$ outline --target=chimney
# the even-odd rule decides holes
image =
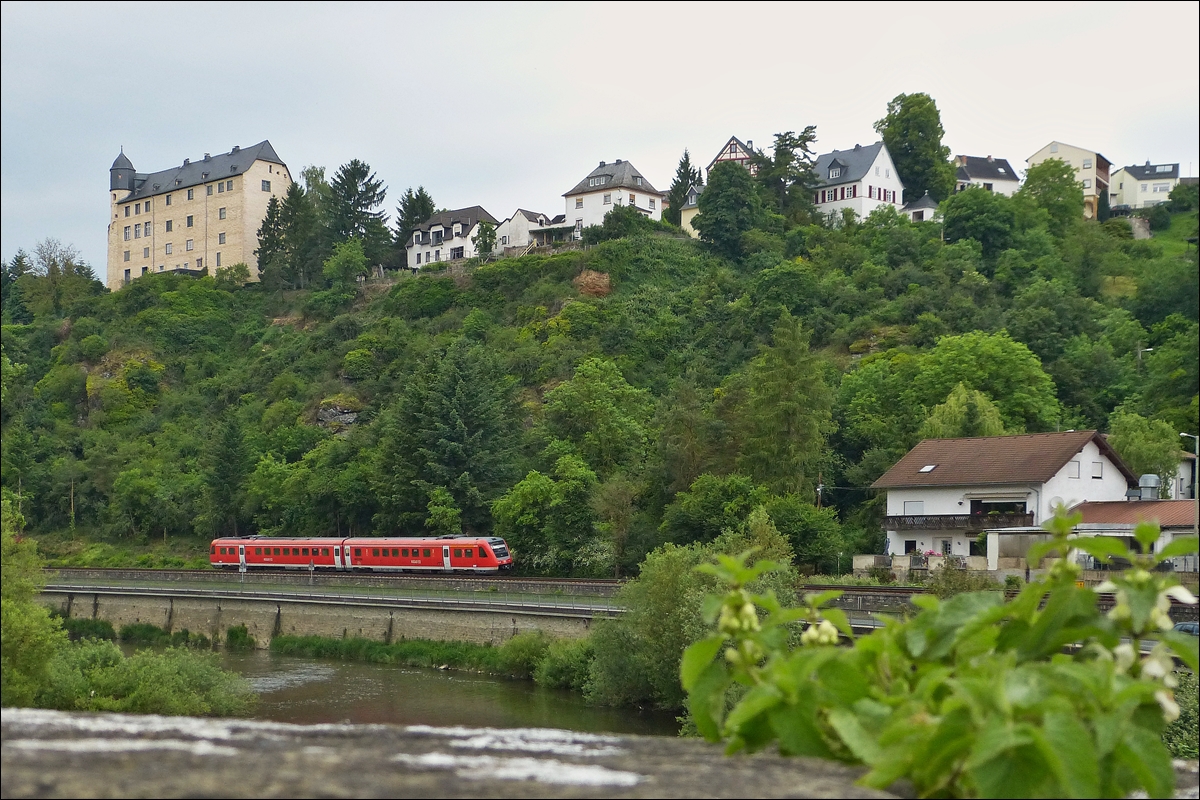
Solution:
[[[614,163],[618,165],[622,163],[622,160],[620,159],[616,159]]]
[[[599,163],[599,167],[603,167],[606,166],[606,162],[604,161],[600,161]]]
[[[210,154],[206,152],[204,155],[204,161],[207,162],[211,160],[211,158]]]
[[[186,166],[190,164],[190,160],[189,158],[185,158],[183,162],[183,165]]]
[[[236,145],[234,146],[233,146],[231,150],[231,154],[239,152],[240,148],[240,146]]]
[[[1159,498],[1159,489],[1161,482],[1159,476],[1155,474],[1144,474],[1139,477],[1139,485],[1141,492],[1141,499],[1144,501],[1157,501]]]
[[[856,151],[862,150],[861,149],[861,145],[862,144],[856,143],[854,149]]]
[[[994,162],[994,160],[993,156],[989,154],[987,157],[987,161],[990,163]]]
[[[748,150],[753,151],[753,140],[747,140],[746,145]]]

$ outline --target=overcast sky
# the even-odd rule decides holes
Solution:
[[[48,236],[74,244],[102,277],[105,265],[109,167],[122,145],[138,171],[149,172],[268,139],[295,174],[311,163],[333,170],[356,156],[368,162],[388,186],[388,214],[405,187],[425,185],[441,208],[480,204],[500,219],[518,207],[562,214],[562,195],[601,160],[627,159],[664,192],[684,148],[705,165],[731,134],[765,148],[775,133],[816,124],[820,152],[876,141],[872,125],[897,93],[927,92],[937,100],[952,153],[1006,157],[1020,171],[1026,158],[1052,139],[1096,149],[1118,165],[1180,161],[1184,175],[1195,175],[1200,157],[1200,61],[1198,3],[908,3],[473,4],[37,4],[4,2],[2,9],[0,132],[0,248],[4,259]]]

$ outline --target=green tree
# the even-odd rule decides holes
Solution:
[[[402,257],[408,242],[417,227],[434,215],[436,208],[432,196],[420,185],[415,193],[410,186],[401,196],[397,211],[396,227],[394,243]],[[404,263],[402,258],[399,263]]]
[[[639,486],[622,474],[616,474],[603,483],[597,483],[590,499],[593,512],[597,520],[597,527],[607,538],[612,548],[614,565],[614,577],[619,579],[621,567],[633,522],[636,502],[639,494]]]
[[[590,501],[597,483],[596,476],[578,456],[569,455],[560,457],[549,475],[534,470],[492,504],[496,535],[510,542],[515,558],[522,569],[545,574],[607,575],[613,568],[611,548],[601,547],[595,531],[596,519]]]
[[[652,407],[648,392],[630,386],[614,363],[606,359],[590,358],[579,364],[572,379],[545,393],[545,423],[547,432],[553,437],[570,443],[591,467],[600,475],[607,476],[619,469],[637,468],[643,460],[648,442],[647,425],[650,419]]]
[[[357,278],[367,273],[368,264],[361,239],[353,238],[335,245],[332,255],[325,262],[322,269],[323,276],[336,288],[345,291],[355,289]]]
[[[330,184],[329,217],[330,228],[335,244],[357,238],[361,240],[364,252],[371,263],[381,263],[385,257],[390,238],[386,225],[386,214],[380,209],[386,196],[386,188],[371,170],[369,165],[357,159],[353,159],[338,170]]]
[[[456,535],[462,533],[461,512],[455,503],[452,494],[444,487],[439,486],[434,488],[430,493],[430,498],[427,506],[428,514],[424,527],[433,535],[439,536]]]
[[[971,187],[949,197],[943,204],[943,231],[948,243],[970,238],[979,242],[986,258],[993,259],[1012,245],[1016,219],[1011,200],[1003,195],[976,187]]]
[[[809,349],[809,332],[785,310],[775,325],[773,343],[751,362],[749,370],[749,393],[741,412],[743,441],[739,463],[754,480],[777,494],[804,493],[812,490],[816,471],[824,455],[826,438],[834,429],[831,412],[832,394],[825,382],[821,364]]]
[[[934,200],[939,202],[950,197],[954,189],[955,173],[950,161],[950,149],[942,144],[944,133],[937,104],[927,93],[899,94],[889,102],[885,117],[875,123],[875,130],[881,135],[905,188],[904,195],[906,201],[923,197],[927,191]]]
[[[986,394],[977,390],[970,390],[960,381],[941,404],[934,407],[918,432],[919,438],[955,438],[1001,436],[1006,432],[999,410]]]
[[[280,278],[296,288],[304,288],[310,285],[324,259],[322,255],[326,252],[321,242],[321,227],[315,199],[323,189],[327,194],[328,186],[320,182],[315,184],[317,188],[304,189],[297,181],[290,185],[281,207],[280,220],[282,231],[284,262],[280,265],[281,271]]]
[[[219,427],[205,455],[204,478],[208,508],[207,517],[211,529],[218,535],[230,530],[234,536],[238,536],[245,496],[245,482],[251,467],[248,449],[243,437],[242,428],[236,417],[231,414]]]
[[[472,238],[472,242],[475,246],[477,254],[480,258],[486,259],[490,258],[494,250],[497,241],[495,227],[490,223],[486,221],[481,221],[479,225],[479,229],[476,235]]]
[[[680,492],[664,510],[660,531],[664,539],[679,544],[696,542],[705,543],[716,539],[722,531],[738,529],[756,506],[761,505],[768,497],[768,492],[745,475],[737,474],[722,476],[703,474],[684,492]]]
[[[1170,210],[1177,213],[1191,211],[1195,211],[1200,204],[1200,185],[1195,182],[1188,183],[1180,182],[1169,193]]]
[[[1175,428],[1167,422],[1145,418],[1135,413],[1119,409],[1109,417],[1110,433],[1108,441],[1135,475],[1154,474],[1160,477],[1160,491],[1163,498],[1169,497],[1169,489],[1175,480],[1182,456],[1179,444],[1181,440]]]
[[[259,277],[262,281],[264,274],[273,265],[281,269],[285,248],[285,227],[283,221],[283,205],[277,197],[272,195],[268,201],[266,213],[258,231],[258,246],[254,252],[259,268]]]
[[[1110,219],[1112,215],[1109,198],[1107,191],[1101,191],[1099,195],[1097,203],[1097,220],[1102,223],[1106,222]]]
[[[1051,232],[1060,237],[1072,226],[1082,219],[1084,204],[1082,185],[1078,182],[1074,168],[1060,159],[1051,158],[1033,166],[1026,172],[1025,181],[1015,197],[1036,207],[1048,212]]]
[[[698,199],[699,212],[692,223],[703,241],[707,242],[718,254],[731,259],[740,259],[743,254],[742,236],[757,225],[763,219],[763,212],[753,179],[745,168],[735,162],[719,162],[709,173],[709,183],[704,193]]]
[[[763,191],[763,197],[768,198],[775,212],[795,222],[800,220],[801,216],[812,208],[812,190],[818,183],[814,167],[815,155],[811,148],[816,139],[816,126],[807,126],[800,134],[790,131],[775,134],[772,155],[768,156],[761,152],[754,153],[753,160],[756,166],[756,178]]]
[[[681,211],[687,196],[687,190],[692,186],[701,183],[701,170],[692,164],[688,150],[686,148],[677,166],[676,172],[667,194],[667,207],[663,213],[663,218],[674,225],[681,225]]]

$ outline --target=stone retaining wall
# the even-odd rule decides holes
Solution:
[[[587,618],[507,610],[453,610],[408,608],[362,602],[321,603],[304,600],[172,597],[159,595],[107,594],[47,590],[42,595],[42,602],[71,618],[84,617],[108,621],[117,629],[127,624],[150,623],[171,632],[185,630],[203,634],[218,642],[230,626],[245,625],[260,647],[267,647],[273,635],[313,635],[336,638],[357,637],[386,642],[415,638],[499,645],[521,632],[540,631],[553,638],[585,638],[592,622]]]

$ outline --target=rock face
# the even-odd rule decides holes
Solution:
[[[435,728],[426,726],[346,725],[305,726],[264,722],[6,709],[0,715],[0,794],[6,797],[504,797],[891,797],[853,784],[861,772],[835,763],[765,754],[726,758],[717,747],[696,740],[592,734],[548,729]]]

